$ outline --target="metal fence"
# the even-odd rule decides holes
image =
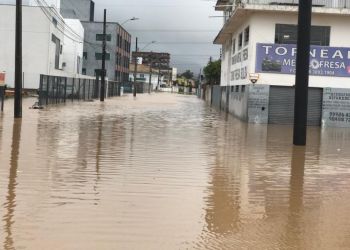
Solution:
[[[110,97],[116,96],[120,96],[120,90],[121,84],[118,82],[112,81],[108,81],[107,90],[107,96]]]
[[[64,103],[68,101],[87,101],[99,98],[100,96],[100,87],[101,81],[97,81],[96,79],[80,78],[73,78],[54,76],[42,75],[40,76],[39,97],[39,105],[44,105]],[[106,81],[106,96],[111,97],[120,95],[120,84],[116,82],[110,82]]]
[[[0,111],[3,111],[4,107],[5,91],[5,86],[0,86]]]
[[[148,93],[149,91],[149,83],[137,82],[135,86],[136,88],[137,93]],[[124,93],[133,93],[133,89],[134,83],[132,82],[124,82],[119,85],[124,88]]]

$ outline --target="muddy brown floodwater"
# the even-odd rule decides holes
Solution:
[[[230,116],[217,112],[195,97],[166,94],[139,95],[135,101],[132,97],[110,99],[105,103],[78,103],[54,106],[42,111],[28,109],[35,99],[24,99],[24,120],[12,122],[12,101],[7,101],[5,111],[0,117],[0,249],[90,250],[101,249],[334,249],[350,249],[350,129],[328,129],[310,128],[308,132],[308,144],[307,148],[291,146],[292,130],[289,126],[248,125]]]

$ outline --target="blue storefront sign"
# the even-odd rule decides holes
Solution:
[[[338,47],[315,46],[311,46],[310,53],[310,75],[321,76],[350,77],[350,48]],[[295,44],[267,44],[257,43],[256,70],[257,73],[270,73],[291,74],[295,74],[297,49]]]

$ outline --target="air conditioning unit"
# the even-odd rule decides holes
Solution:
[[[64,70],[65,66],[66,68],[66,64],[67,63],[63,62],[59,64],[59,70]]]

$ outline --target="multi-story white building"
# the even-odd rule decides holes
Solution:
[[[60,0],[29,0],[23,2],[23,78],[24,88],[37,89],[39,86],[40,74],[60,76],[75,77],[82,72],[83,45],[84,39],[84,30],[82,25],[79,20],[63,19],[58,10]],[[0,71],[6,71],[6,84],[10,87],[14,87],[15,51],[15,0],[0,0]]]
[[[220,106],[226,106],[227,110],[244,119],[252,122],[287,123],[292,123],[294,103],[294,95],[295,75],[298,10],[298,0],[218,0],[215,9],[224,13],[224,23],[223,27],[215,39],[214,44],[222,44],[222,63],[221,86],[226,87],[223,94],[214,94],[222,96]],[[350,88],[350,34],[347,30],[350,19],[350,0],[313,0],[313,8],[311,37],[310,66],[310,83],[309,110],[310,114],[309,118],[315,115],[315,120],[310,124],[327,124],[326,119],[321,106],[330,93],[336,88]],[[249,114],[249,106],[255,106],[248,100],[259,99],[264,102],[262,109]],[[247,95],[246,102],[238,101],[233,96],[239,93],[243,96]],[[248,90],[255,96],[250,98],[248,94],[243,94]],[[256,95],[255,89],[259,89],[260,97]],[[255,84],[251,85],[253,79],[258,80]],[[350,111],[342,114],[350,116]],[[278,112],[280,117],[275,118]]]

